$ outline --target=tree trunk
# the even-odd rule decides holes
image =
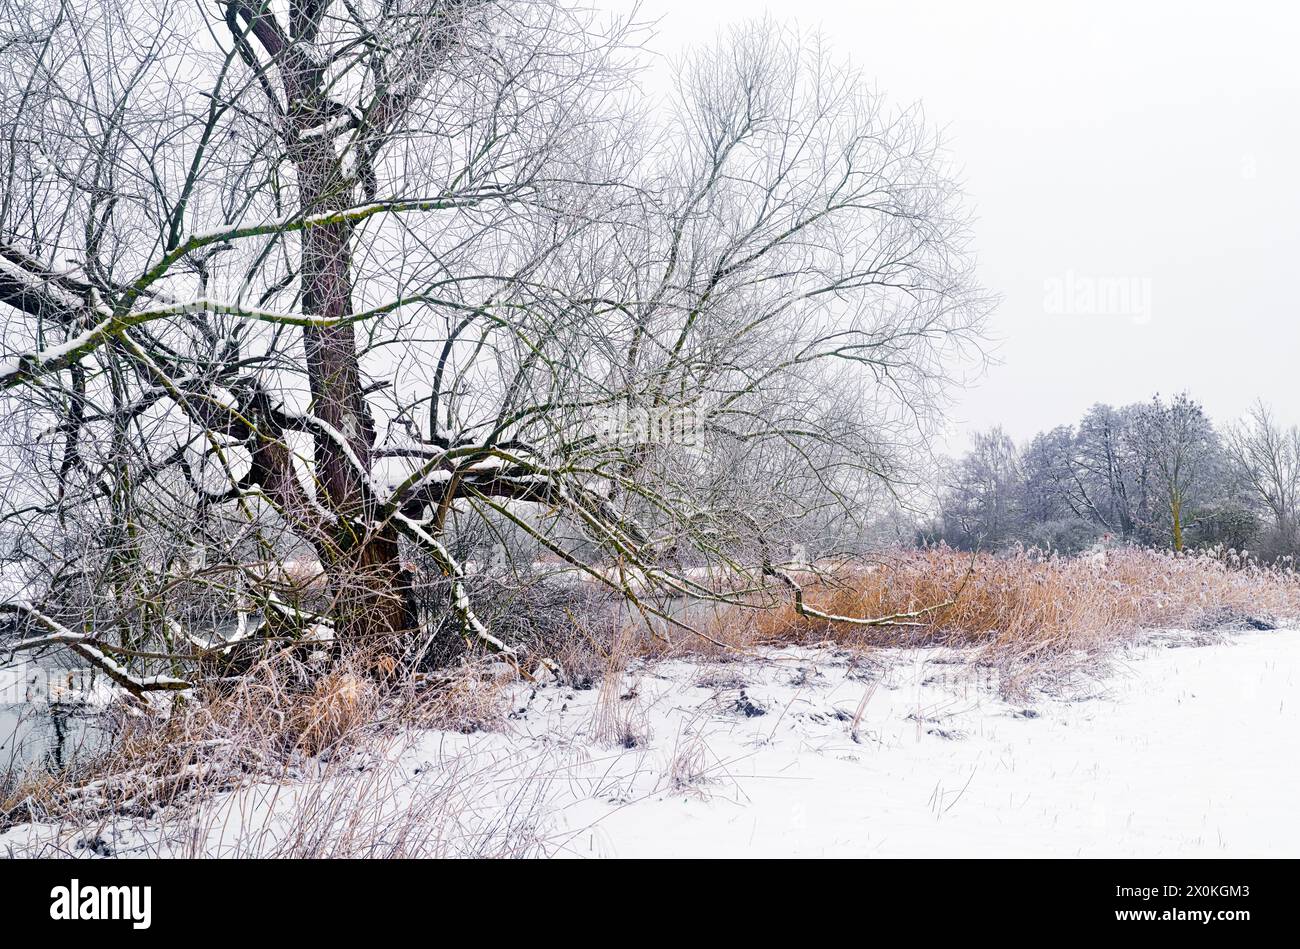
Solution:
[[[362,468],[361,472],[334,438],[319,433],[315,437],[315,466],[319,491],[323,490],[329,509],[342,517],[332,542],[319,551],[330,581],[337,633],[342,641],[369,641],[412,629],[415,625],[409,574],[401,566],[397,533],[390,525],[374,526],[376,501],[366,486],[375,431],[363,394],[354,328],[350,323],[336,326],[303,328],[303,340],[314,415],[340,435]],[[301,233],[303,313],[333,318],[352,315],[351,223],[339,222],[308,227]],[[331,145],[322,142],[296,157],[303,213],[316,215],[346,208],[351,190],[343,175]]]
[[[1181,517],[1182,500],[1180,496],[1175,494],[1171,501],[1172,539],[1174,552],[1181,552],[1183,549],[1183,533]]]

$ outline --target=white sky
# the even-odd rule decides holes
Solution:
[[[1094,401],[1127,402],[1188,388],[1218,420],[1236,418],[1260,395],[1287,421],[1300,422],[1294,367],[1300,352],[1300,304],[1293,275],[1300,264],[1300,3],[1221,3],[1094,0],[645,0],[642,16],[661,19],[653,48],[669,53],[734,21],[768,14],[824,33],[894,101],[922,100],[930,121],[942,129],[976,216],[975,233],[983,282],[1004,298],[993,320],[1000,362],[956,403],[954,448],[964,441],[961,431],[1001,422],[1016,439],[1075,419]],[[1089,279],[1121,281],[1135,293],[1126,309],[1138,315],[1050,311],[1049,289],[1086,287]],[[630,9],[625,0],[600,0],[605,8]]]

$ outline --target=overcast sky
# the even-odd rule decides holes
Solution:
[[[1004,298],[993,320],[1000,362],[960,398],[953,413],[958,432],[1001,422],[1016,439],[1076,418],[1094,401],[1124,403],[1189,388],[1216,419],[1235,419],[1260,395],[1287,421],[1300,422],[1295,365],[1300,352],[1300,309],[1294,277],[1300,264],[1300,5],[1280,2],[1201,3],[1031,0],[646,0],[643,14],[662,18],[654,46],[663,53],[762,12],[824,33],[894,101],[922,100],[930,121],[942,129],[977,217],[975,234],[983,281]]]

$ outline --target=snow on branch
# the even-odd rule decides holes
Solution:
[[[453,607],[461,621],[463,635],[469,640],[476,639],[483,643],[489,650],[506,658],[520,675],[532,681],[535,677],[527,672],[519,662],[519,649],[507,644],[491,633],[473,609],[465,583],[464,569],[445,547],[418,522],[399,513],[394,513],[393,521],[401,532],[431,553],[441,569],[451,579]],[[540,663],[541,668],[553,674],[559,674],[559,668],[552,660],[543,658]]]
[[[830,622],[867,627],[891,626],[896,627],[924,627],[930,624],[921,618],[955,605],[973,571],[974,563],[956,593],[949,600],[911,611],[894,613],[877,617],[851,617],[827,613],[806,604],[802,587],[789,572],[776,566],[765,558],[762,570],[763,575],[775,577],[793,593],[793,608],[798,615]]]
[[[9,654],[54,645],[65,645],[105,673],[112,681],[141,700],[147,691],[177,691],[191,688],[191,682],[163,675],[137,676],[105,653],[104,647],[87,634],[73,631],[29,604],[11,602],[0,604],[0,611],[22,616],[49,631],[43,635],[28,637],[8,645]]]
[[[331,318],[279,313],[214,301],[201,300],[146,309],[124,314],[113,314],[100,306],[96,312],[109,314],[94,325],[59,344],[11,357],[0,363],[0,389],[13,387],[45,373],[67,368],[112,338],[135,326],[185,313],[223,313],[248,319],[282,325],[321,327],[333,326],[356,318],[352,317]]]

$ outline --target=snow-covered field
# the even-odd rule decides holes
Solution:
[[[386,753],[358,757],[354,779],[333,778],[334,790],[323,795],[318,781],[280,788],[255,787],[227,796],[184,827],[103,827],[107,849],[126,855],[172,834],[205,837],[204,851],[231,854],[266,852],[269,840],[303,832],[303,803],[359,841],[371,832],[384,852],[518,852],[581,856],[1300,856],[1300,823],[1293,819],[1293,800],[1300,773],[1300,630],[1225,635],[1206,645],[1187,632],[1158,635],[1115,656],[1105,676],[1010,703],[1001,698],[992,674],[940,650],[880,651],[865,660],[828,648],[769,652],[758,659],[710,665],[677,661],[632,671],[613,689],[578,691],[554,685],[518,691],[507,730],[494,733],[419,732]],[[51,828],[25,827],[0,835],[0,849],[57,833]],[[393,842],[420,840],[422,819],[440,823],[437,846]],[[350,799],[350,808],[325,808],[328,795]]]
[[[965,666],[946,664],[938,652],[883,655],[884,675],[875,690],[842,660],[815,652],[788,654],[769,663],[717,670],[746,679],[745,697],[767,710],[754,718],[730,710],[740,693],[691,687],[692,670],[681,667],[642,677],[638,685],[654,734],[646,754],[626,753],[617,770],[628,777],[602,800],[578,801],[565,812],[572,852],[633,856],[804,855],[876,856],[1031,855],[1087,856],[1300,855],[1300,824],[1293,819],[1294,794],[1300,774],[1297,738],[1300,712],[1300,631],[1236,636],[1218,645],[1180,648],[1151,644],[1115,662],[1112,673],[1086,694],[1009,705]],[[694,734],[710,764],[709,781],[690,794],[665,789],[665,762]],[[534,736],[582,714],[573,703],[562,713],[550,696],[527,727]],[[854,741],[851,718],[869,691]]]

